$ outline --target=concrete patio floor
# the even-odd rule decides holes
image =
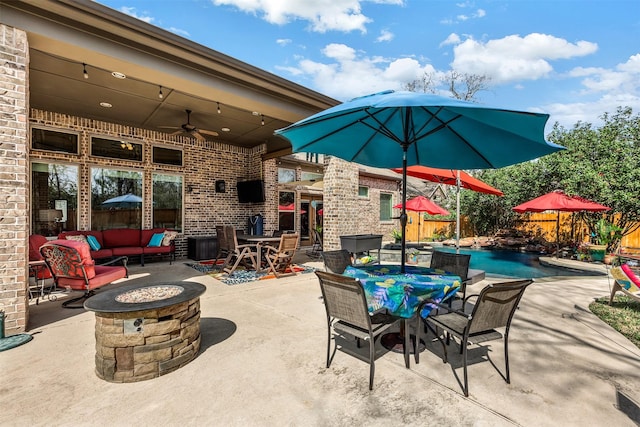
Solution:
[[[61,301],[45,301],[30,307],[29,333],[35,338],[29,343],[0,353],[1,380],[0,385],[0,425],[7,426],[192,426],[392,426],[396,425],[495,426],[605,426],[634,426],[634,421],[618,407],[618,392],[632,401],[623,405],[628,413],[640,399],[640,350],[589,312],[588,305],[595,297],[608,295],[611,284],[606,276],[573,276],[538,279],[526,291],[512,325],[510,344],[511,384],[507,384],[487,359],[487,355],[503,370],[503,344],[496,340],[485,347],[471,346],[469,374],[470,398],[464,397],[451,368],[463,378],[456,345],[450,353],[451,365],[442,363],[440,345],[429,341],[417,364],[406,370],[402,355],[390,351],[377,360],[374,389],[368,390],[368,365],[339,351],[329,369],[325,368],[326,340],[325,312],[315,274],[306,274],[229,286],[185,265],[186,259],[173,263],[147,263],[146,267],[132,266],[127,284],[187,280],[204,284],[208,288],[201,298],[201,352],[193,361],[175,372],[150,380],[123,385],[102,381],[94,374],[94,313],[60,308]],[[489,278],[473,286],[479,288],[493,280]],[[320,262],[306,262],[320,268]]]

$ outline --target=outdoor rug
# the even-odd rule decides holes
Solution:
[[[239,268],[230,275],[220,270],[221,265],[215,263],[215,261],[202,261],[200,262],[189,262],[185,264],[199,271],[204,274],[207,274],[228,285],[233,285],[256,281],[277,278],[272,274],[267,274],[264,272],[258,273],[252,270],[244,270]],[[314,272],[315,268],[302,265],[293,265],[292,269],[288,269],[284,274],[288,274],[293,273],[298,274],[302,274]]]

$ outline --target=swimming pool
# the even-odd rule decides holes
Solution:
[[[461,248],[459,253],[466,254],[471,254],[470,268],[475,269],[484,270],[487,276],[498,277],[537,278],[553,276],[583,276],[588,273],[575,271],[559,267],[553,267],[541,265],[539,261],[539,254],[504,250],[493,250]],[[445,246],[434,248],[434,250],[438,250],[455,253],[455,248]]]

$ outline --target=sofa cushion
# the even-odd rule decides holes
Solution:
[[[120,228],[122,229],[111,229],[102,231],[104,246],[108,248],[133,247],[139,247],[141,241],[140,237],[142,232],[138,229]]]
[[[114,256],[130,256],[139,255],[143,254],[143,248],[139,246],[129,246],[125,247],[116,247],[112,248],[113,257]]]
[[[107,258],[114,256],[113,254],[113,250],[109,248],[105,248],[103,247],[99,250],[95,251],[91,251],[91,254],[92,258],[96,259],[100,259]]]
[[[162,246],[170,246],[172,241],[175,239],[178,233],[179,232],[175,231],[166,230],[164,233],[164,237],[162,241]]]
[[[162,243],[164,237],[164,233],[155,233],[151,238],[148,244],[147,243],[147,247],[160,247]]]
[[[143,248],[143,253],[146,254],[169,254],[171,253],[173,248],[169,246],[150,247],[148,246]]]
[[[139,246],[146,247],[147,247],[153,235],[159,233],[163,233],[167,229],[163,228],[151,228],[153,229],[149,229],[141,230],[141,236],[139,244]]]
[[[97,251],[101,249],[101,246],[96,237],[91,235],[87,235],[86,238],[87,242],[89,245],[92,251]]]

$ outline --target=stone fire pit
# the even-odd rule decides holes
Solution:
[[[203,285],[191,282],[153,283],[145,286],[130,285],[102,292],[86,300],[84,304],[86,309],[95,312],[96,320],[95,332],[96,340],[96,351],[95,360],[97,377],[110,382],[133,382],[147,380],[173,371],[185,365],[195,358],[200,348],[200,308],[199,297],[207,289]]]

